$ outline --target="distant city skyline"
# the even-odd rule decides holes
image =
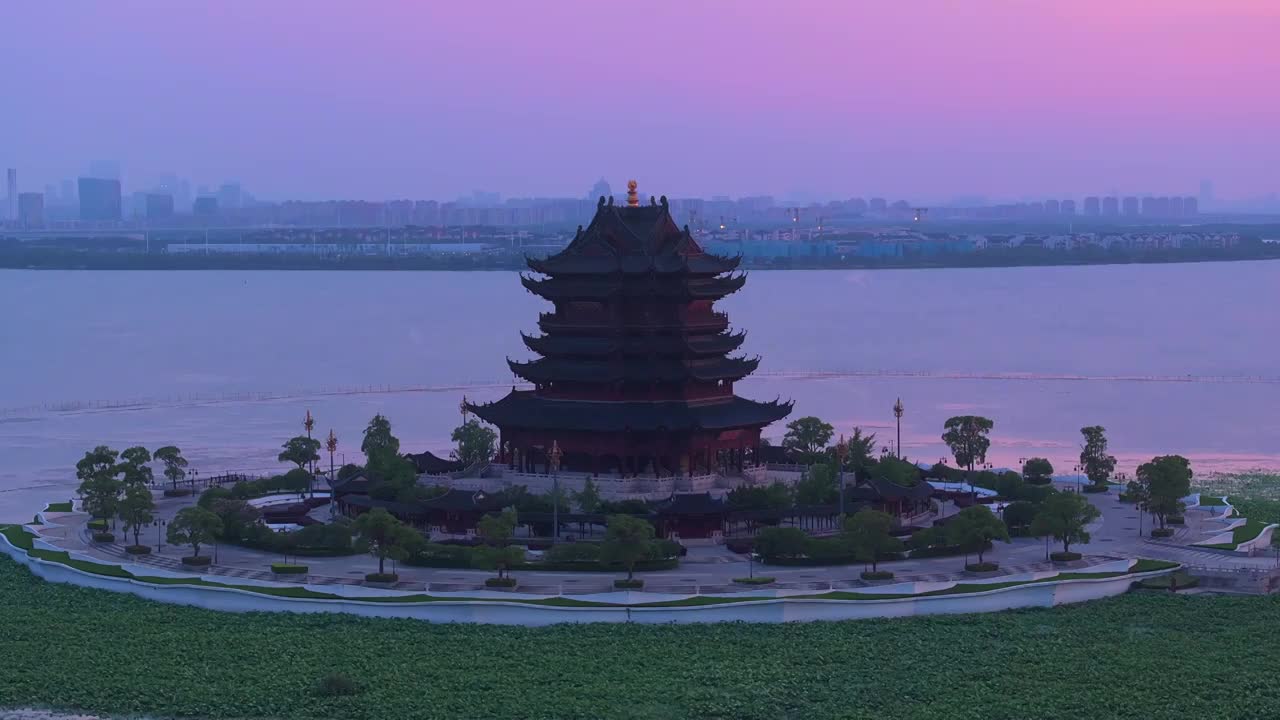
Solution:
[[[118,159],[124,187],[138,190],[170,172],[213,187],[234,178],[265,199],[458,198],[478,189],[511,197],[578,197],[602,174],[617,190],[629,177],[640,180],[641,192],[680,197],[773,195],[783,200],[882,196],[932,203],[966,195],[1002,200],[1120,195],[1197,195],[1201,180],[1212,179],[1215,197],[1227,201],[1265,196],[1278,190],[1280,97],[1265,90],[1280,73],[1280,5],[1266,0],[1127,0],[1024,3],[1001,0],[840,3],[557,3],[516,5],[268,3],[177,7],[155,0],[128,3],[27,3],[6,9],[7,40],[0,47],[10,102],[0,122],[0,166],[19,168],[24,192],[78,177],[98,158]]]

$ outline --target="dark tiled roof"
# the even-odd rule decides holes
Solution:
[[[460,462],[441,458],[428,451],[416,454],[405,454],[405,458],[413,462],[419,474],[443,474],[462,470],[464,465]]]
[[[711,497],[710,493],[675,493],[667,500],[657,505],[655,510],[658,515],[713,515],[728,513],[728,505],[723,501]]]
[[[488,509],[488,505],[485,501],[490,497],[482,491],[466,490],[450,488],[446,493],[422,502],[422,508],[427,509],[461,511],[479,511]]]
[[[425,516],[423,508],[415,504],[375,499],[364,495],[352,495],[344,498],[343,502],[355,507],[372,508],[382,508],[398,518],[405,519],[419,519]]]
[[[729,333],[725,332],[707,335],[653,335],[614,337],[590,336],[540,336],[534,337],[522,334],[523,343],[531,350],[545,356],[560,355],[605,356],[617,353],[647,356],[651,353],[664,354],[709,354],[716,355],[730,352],[740,347],[745,339],[745,332]]]
[[[724,379],[736,381],[754,372],[760,363],[759,358],[717,358],[695,363],[676,358],[647,358],[636,357],[619,360],[583,360],[563,358],[542,358],[527,362],[507,361],[512,372],[534,383],[557,381],[569,381],[591,383],[608,383],[618,381],[682,382],[688,380],[712,381]]]
[[[774,402],[762,403],[734,396],[725,401],[696,404],[677,402],[607,402],[556,400],[539,397],[532,391],[514,391],[501,400],[483,405],[468,405],[468,409],[484,420],[500,427],[536,429],[575,429],[591,432],[652,431],[664,428],[670,432],[698,429],[716,430],[763,426],[785,417],[791,410],[791,403]]]

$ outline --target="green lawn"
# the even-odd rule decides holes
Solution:
[[[1202,494],[1199,499],[1199,505],[1203,507],[1218,507],[1225,506],[1227,503],[1224,498],[1210,496]]]
[[[1203,544],[1197,545],[1201,547],[1234,550],[1242,543],[1255,539],[1270,522],[1249,518],[1244,524],[1233,529],[1233,537],[1231,543]]]
[[[588,625],[535,628],[431,624],[412,620],[379,620],[327,615],[233,614],[153,603],[123,595],[46,583],[0,557],[0,626],[6,670],[0,689],[0,707],[40,705],[125,715],[221,718],[555,718],[928,719],[1247,718],[1280,716],[1272,668],[1280,666],[1280,645],[1265,641],[1280,621],[1280,596],[1257,598],[1133,594],[1077,606],[982,615],[811,624],[670,626]],[[354,697],[322,698],[311,692],[315,683],[328,672],[346,673],[365,689]],[[1089,681],[1070,669],[1088,668]]]
[[[44,512],[49,512],[68,513],[73,511],[71,500],[66,502],[48,504],[44,510]]]

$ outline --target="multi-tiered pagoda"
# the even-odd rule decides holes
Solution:
[[[751,401],[734,395],[734,383],[754,371],[760,360],[730,355],[743,344],[744,333],[730,331],[727,315],[714,311],[713,303],[744,286],[745,274],[735,272],[740,260],[708,254],[672,218],[665,197],[641,207],[631,182],[626,208],[601,198],[593,221],[562,252],[542,260],[528,259],[528,266],[539,275],[520,277],[526,289],[554,304],[554,310],[539,317],[540,336],[522,336],[527,347],[541,357],[528,362],[507,361],[512,371],[534,385],[532,390],[514,390],[498,402],[465,407],[501,430],[501,460],[524,472],[548,472],[553,447],[560,448],[561,471],[627,475],[695,475],[739,470],[758,453],[761,428],[789,414],[790,403]]]

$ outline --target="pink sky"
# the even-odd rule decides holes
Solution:
[[[809,194],[834,197],[875,194],[931,201],[965,193],[1004,197],[1105,192],[1195,192],[1199,179],[1212,178],[1221,196],[1252,196],[1280,189],[1280,2],[1273,0],[926,0],[845,1],[448,2],[80,2],[10,3],[0,30],[6,104],[0,115],[0,162],[18,167],[25,187],[73,176],[94,159],[119,159],[130,182],[170,169],[207,184],[234,177],[266,197],[451,197],[481,188],[509,195],[584,195],[596,177],[640,179],[642,190],[673,195]]]

